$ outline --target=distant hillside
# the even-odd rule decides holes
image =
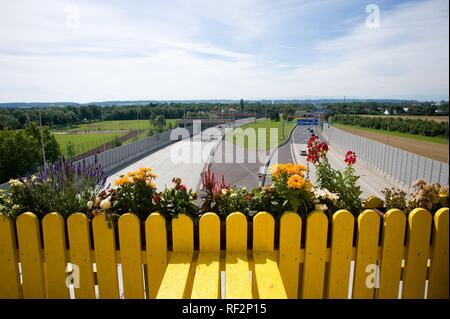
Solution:
[[[105,101],[85,103],[65,102],[29,102],[31,103],[22,102],[0,103],[0,108],[31,108],[35,107],[39,108],[48,107],[75,106],[94,104],[102,106],[124,105],[145,105],[151,103],[219,103],[223,104],[230,103],[239,103],[239,100],[225,99],[201,99],[199,100],[146,100],[124,101]],[[415,100],[385,99],[309,99],[275,99],[271,100],[267,99],[262,99],[260,100],[245,100],[246,103],[255,103],[259,102],[263,104],[275,104],[294,103],[323,104],[350,102],[368,102],[391,103],[420,103]]]

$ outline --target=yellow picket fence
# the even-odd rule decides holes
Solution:
[[[47,214],[40,223],[33,213],[24,213],[14,222],[0,215],[0,298],[69,298],[69,289],[66,285],[66,267],[69,262],[79,267],[79,287],[74,289],[75,298],[96,298],[96,287],[99,298],[348,298],[350,284],[352,288],[351,298],[398,298],[401,285],[401,298],[423,298],[427,289],[427,298],[448,298],[449,278],[449,213],[448,208],[442,208],[433,216],[425,209],[416,209],[406,217],[400,210],[391,210],[382,217],[374,210],[365,210],[356,220],[348,211],[342,210],[335,213],[330,221],[324,213],[317,211],[309,214],[305,224],[296,213],[285,213],[278,224],[267,212],[260,212],[253,219],[251,249],[248,245],[248,221],[242,213],[232,213],[226,220],[224,241],[221,248],[221,223],[217,215],[209,213],[202,216],[197,228],[188,216],[182,214],[168,225],[160,213],[152,213],[143,225],[135,215],[130,213],[120,217],[117,227],[109,228],[104,216],[96,216],[91,222],[82,214],[73,214],[65,221],[58,213]],[[120,289],[119,278],[123,283]],[[221,291],[223,283],[225,294]]]

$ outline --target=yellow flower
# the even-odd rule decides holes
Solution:
[[[157,189],[157,185],[154,183],[148,180],[146,182],[147,187],[148,186],[149,186],[154,189]]]
[[[128,183],[128,177],[126,176],[122,176],[122,177],[115,181],[115,185],[118,186],[119,186],[125,183]]]
[[[288,183],[289,188],[296,189],[301,189],[305,183],[305,180],[300,175],[296,174],[295,174],[290,177],[289,178],[287,183]]]
[[[311,191],[313,186],[312,185],[309,179],[308,178],[305,182],[305,188],[310,191]]]
[[[151,172],[147,172],[146,175],[148,177],[153,178],[157,178],[157,174]]]
[[[141,167],[143,168],[139,168],[138,172],[142,174],[149,172],[153,171],[152,170],[151,168],[145,167]]]

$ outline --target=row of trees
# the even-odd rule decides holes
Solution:
[[[61,153],[57,142],[48,128],[42,128],[42,134],[36,123],[32,121],[25,129],[14,131],[6,129],[0,131],[0,183],[3,183],[12,178],[23,176],[36,170],[37,166],[43,163],[42,140],[44,148],[46,161],[51,162],[56,160]]]
[[[448,101],[442,101],[438,103],[426,102],[383,102],[371,101],[369,102],[357,102],[335,103],[329,103],[323,105],[326,110],[328,116],[332,116],[335,114],[353,114],[376,115],[380,115],[385,114],[386,110],[391,115],[395,114],[402,115],[421,115],[425,116],[440,115],[449,115],[449,105]]]
[[[66,127],[87,122],[106,120],[119,120],[154,119],[159,116],[165,119],[178,119],[186,117],[207,118],[213,114],[219,116],[232,114],[253,113],[262,113],[266,115],[270,112],[275,112],[292,115],[299,109],[312,111],[316,109],[314,106],[308,104],[302,105],[290,103],[280,104],[264,104],[260,102],[248,102],[241,100],[238,104],[226,103],[150,103],[146,105],[120,105],[103,107],[98,105],[68,106],[37,108],[28,108],[0,109],[0,129],[8,128],[13,129],[18,129],[26,127],[30,122],[39,122],[39,113],[41,113],[42,124],[51,127]]]
[[[444,137],[448,139],[449,135],[449,126],[448,122],[437,122],[432,120],[412,119],[406,119],[399,117],[379,117],[359,116],[338,114],[331,118],[332,122],[341,124],[357,126],[369,128],[393,131],[428,136],[437,136]]]

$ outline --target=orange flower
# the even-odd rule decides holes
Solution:
[[[128,182],[129,181],[127,176],[122,176],[122,177],[116,180],[115,183],[116,186],[119,186],[123,184]]]
[[[296,189],[300,189],[304,186],[305,182],[305,181],[302,176],[298,175],[299,174],[295,174],[291,176],[290,176],[287,183],[288,183],[289,188]]]

